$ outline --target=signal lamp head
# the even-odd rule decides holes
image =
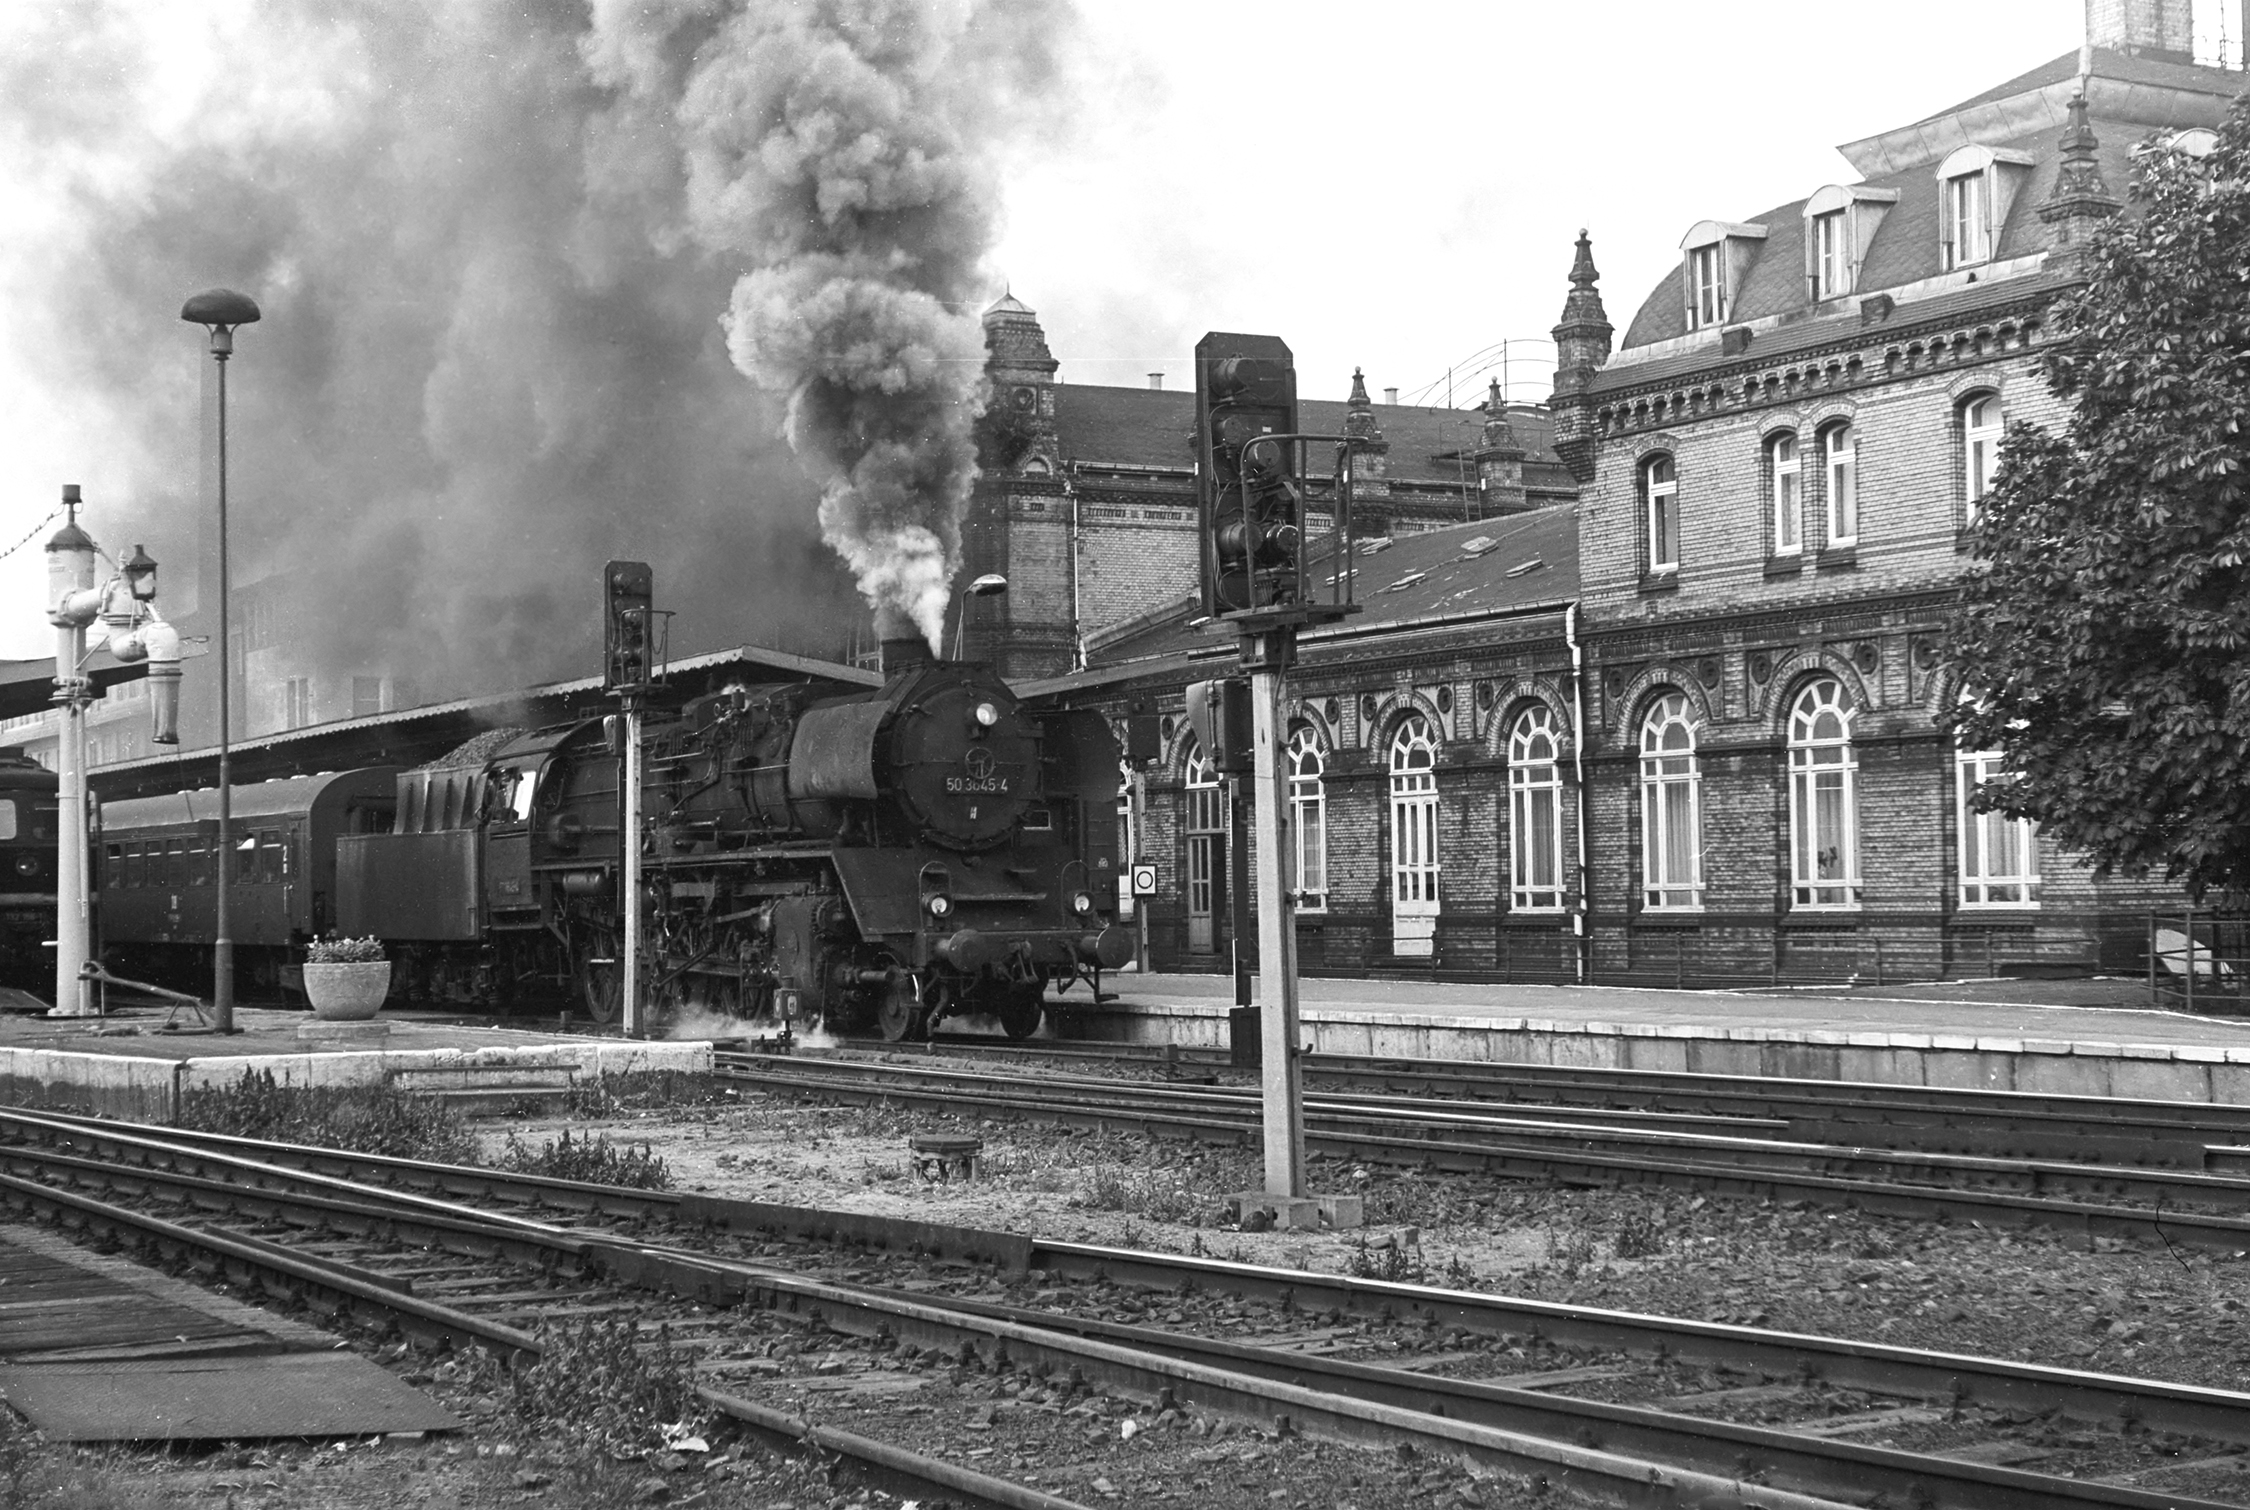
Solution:
[[[1094,908],[1094,899],[1091,894],[1081,891],[1074,895],[1072,901],[1072,909],[1074,913],[1082,917],[1091,913]]]
[[[974,711],[975,720],[981,727],[990,728],[998,723],[999,715],[997,707],[989,702],[978,703]]]
[[[953,903],[950,897],[942,893],[936,893],[928,897],[925,902],[925,907],[933,918],[943,919],[949,916],[953,909]]]

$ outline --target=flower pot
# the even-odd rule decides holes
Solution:
[[[387,961],[343,963],[308,963],[303,966],[304,989],[317,1019],[337,1021],[365,1020],[374,1017],[386,998],[390,987],[391,964]]]

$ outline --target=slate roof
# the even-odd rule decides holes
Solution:
[[[1859,181],[1860,186],[1897,192],[1868,248],[1854,295],[1897,289],[1942,276],[1942,191],[1934,166],[1961,139],[2025,153],[2034,159],[2027,181],[2018,189],[1995,248],[1994,264],[2043,252],[2051,246],[2051,230],[2037,216],[2059,173],[2062,124],[2055,102],[2030,98],[2046,88],[2074,94],[2078,55],[2074,52],[1924,121],[1839,149],[1864,161],[1916,159]],[[2229,95],[2246,82],[2242,74],[2098,51],[2089,112],[2098,141],[2098,162],[2109,192],[2123,202],[2130,184],[2131,153],[2164,121],[2176,125],[2217,123]],[[1750,218],[1768,232],[1734,296],[1728,326],[1828,313],[1812,303],[1806,276],[1804,205],[1808,194]],[[1675,267],[1646,296],[1621,342],[1618,353],[1689,335],[1681,277]],[[2034,127],[2004,136],[1931,130],[1930,126],[2000,101],[2018,101],[2024,108],[1989,115]],[[1614,365],[1597,379],[1597,390],[1646,380],[1649,369]],[[1950,292],[1900,303],[1894,320],[1932,313]],[[1771,331],[1754,335],[1752,362],[1772,357]],[[1716,355],[1717,331],[1690,365],[1709,366]],[[2009,282],[1987,278],[1979,286],[1984,299]],[[1831,304],[1853,319],[1853,298]]]
[[[1572,600],[1579,594],[1577,507],[1556,506],[1399,536],[1382,549],[1368,554],[1365,541],[1354,561],[1359,613],[1336,628],[1310,631],[1303,640],[1309,650],[1324,639],[1445,624]],[[1200,615],[1199,603],[1185,600],[1091,644],[1088,660],[1098,667],[1183,656],[1216,643],[1213,636],[1189,623]]]
[[[1057,434],[1063,459],[1084,464],[1191,469],[1195,398],[1191,390],[1060,384],[1055,389]],[[1387,476],[1392,480],[1458,485],[1465,475],[1472,485],[1477,473],[1471,455],[1481,447],[1484,415],[1480,410],[1377,404],[1371,408],[1389,446]],[[1517,444],[1525,448],[1527,467],[1559,463],[1551,448],[1551,420],[1544,407],[1510,403],[1509,419]],[[1299,422],[1310,432],[1342,434],[1348,406],[1344,401],[1299,398]]]

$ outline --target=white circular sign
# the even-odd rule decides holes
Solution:
[[[1154,896],[1157,891],[1157,873],[1155,865],[1145,864],[1137,864],[1132,867],[1131,874],[1132,891],[1135,896]]]

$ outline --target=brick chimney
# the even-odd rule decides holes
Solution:
[[[2085,0],[2085,38],[2091,46],[2172,62],[2189,63],[2193,62],[2192,0]]]

